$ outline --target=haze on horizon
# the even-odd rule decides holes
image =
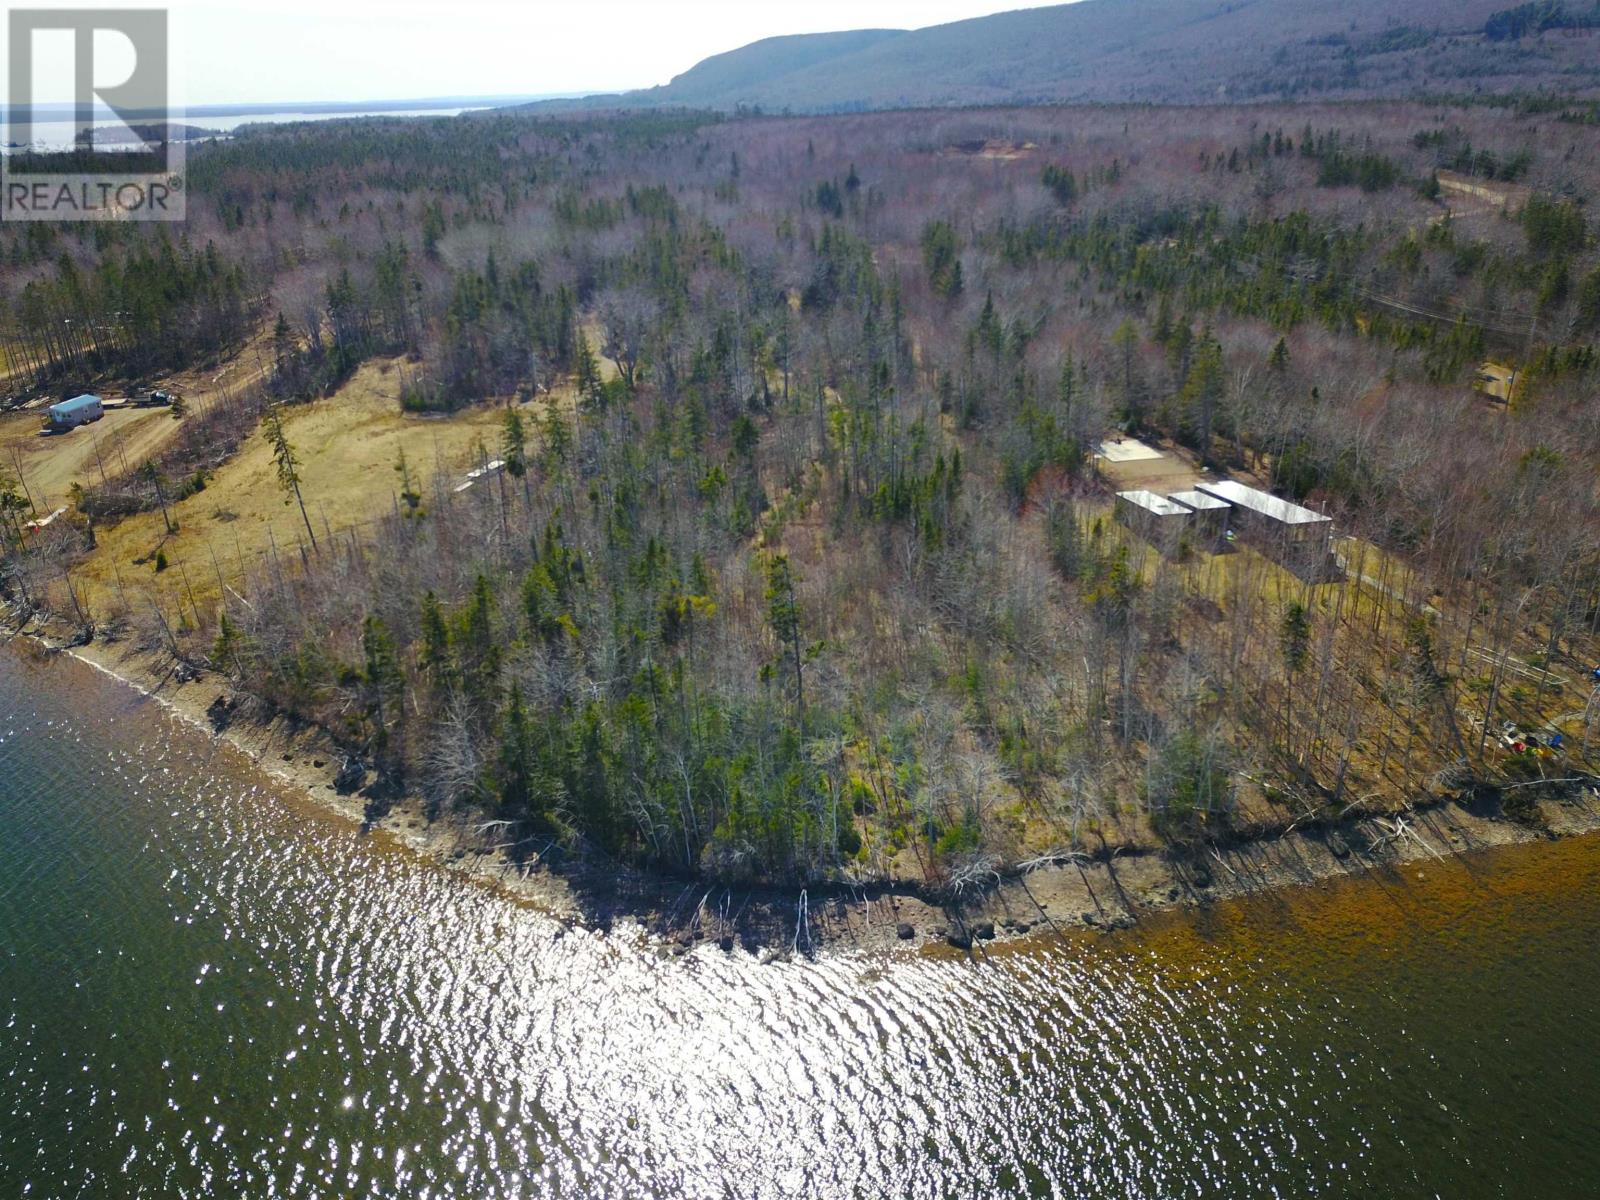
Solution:
[[[705,58],[769,37],[861,28],[917,28],[1043,4],[1035,0],[818,0],[805,4],[752,4],[727,0],[688,0],[668,5],[648,0],[593,0],[581,6],[508,0],[462,0],[449,4],[404,0],[353,0],[335,5],[309,0],[285,0],[268,8],[234,0],[191,0],[170,6],[175,103],[192,106],[327,101],[379,101],[441,97],[583,94],[661,85]],[[59,46],[37,48],[38,103],[70,100],[70,54],[63,34]],[[97,82],[116,82],[116,49],[98,49]]]

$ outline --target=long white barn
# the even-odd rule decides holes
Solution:
[[[1331,527],[1331,517],[1233,480],[1222,480],[1213,482],[1201,482],[1196,485],[1196,490],[1275,523],[1288,526],[1323,525]]]
[[[1231,505],[1230,520],[1233,532],[1304,579],[1319,580],[1336,576],[1337,569],[1332,553],[1332,520],[1326,515],[1233,480],[1197,483],[1196,490]]]

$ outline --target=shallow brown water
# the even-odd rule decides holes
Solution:
[[[1600,840],[1537,845],[1152,920],[1110,939],[1087,935],[997,951],[988,959],[839,955],[769,966],[707,946],[676,960],[633,933],[567,932],[537,912],[439,870],[276,787],[235,755],[77,663],[0,652],[0,1196],[586,1196],[1579,1197],[1600,1193]]]

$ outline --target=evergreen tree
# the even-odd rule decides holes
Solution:
[[[520,479],[524,477],[527,471],[526,446],[526,430],[520,414],[515,408],[508,408],[503,419],[501,456],[505,464],[505,470],[514,477]]]
[[[318,550],[318,544],[304,502],[301,490],[300,461],[287,437],[278,404],[268,408],[263,418],[265,435],[271,445],[279,486],[285,493],[285,505],[292,501],[297,503],[313,550]]]
[[[1287,370],[1290,360],[1289,350],[1284,336],[1279,336],[1270,353],[1268,364],[1269,368],[1276,373],[1281,374]]]
[[[363,622],[362,641],[364,660],[363,678],[367,696],[367,715],[373,730],[373,744],[381,756],[388,747],[390,725],[404,720],[404,678],[394,640],[380,616],[370,613]]]
[[[533,727],[519,687],[513,684],[502,723],[494,772],[496,789],[503,812],[517,819],[528,820],[539,832],[550,832],[551,780],[541,768]]]
[[[1285,747],[1289,752],[1293,752],[1293,696],[1295,681],[1309,660],[1311,629],[1308,611],[1300,601],[1291,601],[1286,607],[1280,621],[1279,644],[1285,668]]]
[[[453,663],[450,651],[450,639],[443,606],[433,591],[429,590],[422,599],[420,619],[420,649],[418,665],[423,672],[430,676],[436,689],[441,691],[449,685],[453,677]]]
[[[806,654],[802,641],[799,605],[795,595],[793,574],[786,554],[774,554],[768,557],[766,597],[769,625],[779,644],[779,658],[790,678],[802,729],[806,721],[803,670]]]
[[[457,617],[449,635],[454,660],[464,691],[480,714],[491,714],[497,705],[498,680],[502,655],[495,628],[493,593],[487,575],[478,574],[471,596]]]
[[[1140,431],[1145,417],[1143,391],[1137,369],[1137,356],[1140,340],[1138,330],[1131,318],[1125,318],[1113,332],[1112,341],[1120,365],[1119,380],[1123,409],[1134,431]]]
[[[606,404],[606,395],[598,361],[585,334],[580,330],[576,336],[575,363],[576,385],[580,404],[591,411],[604,411]]]

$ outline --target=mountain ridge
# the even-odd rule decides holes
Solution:
[[[1498,93],[1546,88],[1571,94],[1600,90],[1600,48],[1591,29],[1524,24],[1516,39],[1489,36],[1519,10],[1502,0],[1350,0],[1333,8],[1318,0],[1080,0],[1071,4],[1016,10],[908,31],[874,29],[774,37],[709,57],[657,88],[526,106],[531,108],[662,107],[808,112],[993,104],[1116,102],[1178,104],[1258,100],[1383,98],[1433,93]],[[1571,10],[1581,26],[1588,10]]]

